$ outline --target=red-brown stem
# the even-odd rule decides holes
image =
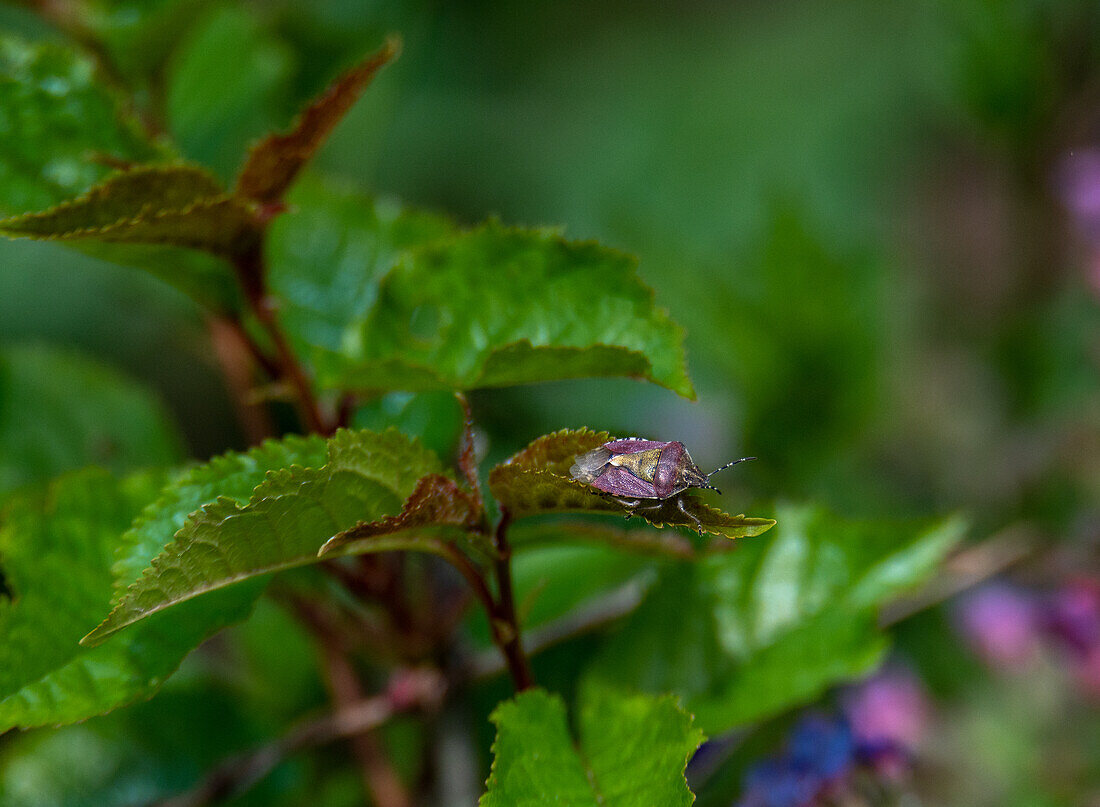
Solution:
[[[239,423],[250,445],[255,445],[275,435],[273,423],[265,407],[258,405],[250,400],[253,381],[253,357],[247,345],[241,341],[236,321],[223,317],[211,317],[208,321],[212,345],[230,392]]]
[[[455,392],[455,396],[463,412],[464,419],[463,430],[458,456],[458,465],[467,483],[475,497],[477,509],[484,514],[484,505],[476,461],[476,451],[473,428],[474,424],[471,406],[466,396],[461,392]]]
[[[534,681],[529,662],[522,646],[520,628],[516,614],[510,565],[511,549],[506,538],[512,515],[502,506],[500,520],[494,533],[494,542],[497,554],[495,568],[499,592],[499,598],[493,611],[489,615],[493,638],[504,656],[517,690],[522,691],[533,686]]]
[[[490,620],[496,610],[496,602],[482,574],[462,551],[451,544],[440,541],[436,549],[439,555],[448,561],[461,574],[468,584],[476,597],[485,609]]]
[[[314,605],[307,600],[291,596],[286,599],[298,616],[309,628],[316,641],[321,655],[326,683],[337,712],[365,699],[357,673],[346,653],[345,640]],[[349,738],[353,752],[358,762],[365,787],[378,807],[411,807],[411,800],[376,736],[367,731]]]
[[[411,798],[392,766],[376,735],[371,732],[364,732],[349,739],[360,768],[365,787],[378,807],[412,807]],[[323,640],[322,647],[325,663],[327,683],[337,710],[345,709],[364,699],[364,693],[356,673],[347,657],[332,643]]]
[[[276,352],[276,366],[279,375],[286,380],[295,393],[295,403],[304,426],[308,431],[325,435],[331,434],[335,429],[327,425],[307,375],[285,336],[279,323],[273,304],[264,287],[264,267],[261,242],[258,238],[254,244],[234,257],[234,264],[241,287],[254,315],[267,334]]]
[[[349,426],[357,404],[357,396],[352,393],[345,393],[339,398],[336,409],[336,424],[338,428],[346,428]]]
[[[232,330],[236,337],[247,350],[257,365],[262,368],[271,380],[278,380],[281,376],[281,369],[277,362],[269,356],[255,340],[238,318],[230,316],[225,316],[218,319]]]

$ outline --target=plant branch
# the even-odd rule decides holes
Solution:
[[[441,541],[436,548],[437,553],[451,564],[464,578],[478,600],[490,616],[495,612],[496,605],[493,595],[482,573],[464,553],[451,544]]]
[[[473,415],[469,401],[463,392],[456,392],[455,396],[463,412],[464,419],[462,436],[458,456],[458,465],[471,491],[474,495],[478,510],[484,514],[484,501],[478,474]]]
[[[644,598],[644,587],[637,582],[629,582],[584,606],[528,632],[526,636],[525,647],[528,656],[533,656],[559,643],[609,625],[634,611]],[[500,653],[488,650],[474,655],[469,667],[469,674],[476,679],[490,678],[506,671],[506,664]]]
[[[239,423],[250,445],[258,444],[267,438],[275,436],[274,426],[266,408],[254,402],[251,395],[253,383],[253,354],[240,336],[239,323],[227,317],[209,317],[208,324],[212,345],[230,393]]]
[[[386,693],[349,703],[331,713],[300,723],[285,735],[251,752],[227,760],[215,768],[197,786],[182,794],[150,805],[150,807],[203,807],[233,798],[248,790],[263,779],[283,761],[297,752],[362,735],[379,727],[397,714],[422,708],[435,709],[442,701],[447,687],[440,675],[434,671],[417,669],[403,671],[395,675]]]
[[[357,674],[347,654],[344,639],[329,628],[307,604],[292,600],[300,616],[311,631],[317,642],[327,686],[338,712],[364,700],[364,694]],[[411,807],[411,799],[392,766],[377,738],[367,731],[349,737],[354,755],[358,762],[364,785],[377,807]]]
[[[501,507],[501,518],[494,533],[494,542],[496,550],[495,568],[498,586],[498,599],[493,610],[489,614],[490,625],[493,638],[503,654],[517,690],[522,691],[531,687],[534,683],[528,659],[523,649],[520,628],[516,614],[510,564],[512,552],[507,540],[507,531],[512,517],[506,508]]]
[[[267,295],[264,285],[264,264],[262,250],[262,239],[257,237],[255,242],[235,256],[234,265],[238,279],[252,312],[270,339],[276,354],[276,362],[268,368],[275,371],[274,377],[285,379],[294,391],[296,404],[304,427],[310,431],[324,435],[330,434],[335,430],[326,423],[308,377],[280,326],[271,298]]]
[[[1034,530],[1026,525],[1017,524],[1009,527],[985,541],[962,549],[947,560],[941,573],[911,595],[894,601],[883,608],[879,620],[880,627],[888,627],[977,585],[1001,572],[1031,554],[1037,542]]]

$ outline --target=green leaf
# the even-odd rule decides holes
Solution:
[[[6,505],[0,536],[0,558],[13,599],[0,598],[0,732],[12,727],[74,722],[152,694],[175,669],[186,654],[215,630],[246,616],[250,605],[213,597],[143,623],[139,628],[91,650],[77,644],[109,605],[114,589],[111,567],[119,537],[142,506],[153,497],[163,481],[159,475],[144,474],[119,482],[100,470],[87,470],[60,478],[47,491],[16,494]]]
[[[96,41],[109,56],[111,63],[131,89],[137,90],[143,97],[149,94],[156,79],[155,74],[162,70],[180,36],[186,32],[197,11],[207,0],[69,0],[61,7],[47,6],[44,11],[59,21],[64,29],[80,31],[83,37]]]
[[[551,804],[570,806],[635,807],[690,805],[694,800],[684,776],[685,765],[705,738],[674,698],[624,694],[619,689],[587,686],[581,697],[578,743],[570,736],[565,706],[561,698],[537,689],[524,692],[497,707],[491,717],[498,729],[493,748],[495,757],[488,783],[488,792],[480,798],[479,807],[521,807]]]
[[[205,505],[212,504],[220,498],[246,504],[254,491],[273,471],[294,466],[306,468],[321,467],[327,459],[327,444],[323,438],[313,435],[306,437],[289,435],[279,440],[269,440],[245,453],[229,452],[185,472],[166,486],[157,499],[147,506],[122,538],[114,571],[121,595],[129,585],[135,581],[185,524],[189,516]]]
[[[241,254],[257,243],[262,231],[261,222],[245,202],[225,193],[215,179],[202,169],[184,165],[142,167],[116,174],[79,197],[46,210],[0,220],[0,233],[15,237],[68,241],[84,240],[114,243],[162,244],[201,250],[225,257]]]
[[[180,435],[163,405],[146,390],[110,368],[67,351],[39,346],[13,346],[0,349],[0,493],[28,483],[44,481],[72,469],[95,464],[120,472],[147,466],[163,466],[178,462],[181,451]]]
[[[415,516],[422,501],[410,501],[424,478],[440,473],[439,459],[408,438],[393,430],[382,433],[340,431],[328,443],[325,465],[314,468],[293,466],[269,473],[245,504],[223,496],[193,513],[102,624],[84,638],[85,644],[96,645],[117,631],[147,617],[212,592],[277,571],[316,562],[319,550],[327,541],[350,530],[359,529],[343,552],[350,553],[404,549],[439,552],[440,542],[409,528],[427,526],[424,520]]]
[[[509,545],[517,551],[564,544],[569,545],[596,544],[655,558],[697,559],[712,553],[734,551],[739,545],[720,536],[699,543],[680,533],[641,526],[620,527],[609,523],[596,523],[568,520],[548,521],[523,521],[512,526],[508,533]]]
[[[237,180],[237,194],[262,203],[278,202],[298,174],[370,83],[377,72],[398,54],[400,46],[398,40],[389,40],[381,50],[365,59],[332,82],[323,94],[306,107],[287,133],[280,135],[270,135],[253,146]]]
[[[615,439],[607,433],[583,429],[559,431],[539,438],[524,449],[491,471],[489,481],[491,493],[514,517],[566,512],[630,515],[629,510],[595,488],[572,478],[568,470],[576,456]],[[686,527],[729,538],[735,538],[759,535],[775,525],[774,520],[727,514],[705,504],[695,496],[684,495],[684,506],[696,519],[681,511],[673,498],[657,509],[639,510],[637,514],[652,526]]]
[[[121,101],[97,83],[93,62],[53,43],[29,43],[11,36],[0,34],[0,213],[15,214],[28,210],[43,209],[77,195],[104,178],[111,171],[96,157],[103,156],[113,161],[146,162],[165,158],[166,152],[147,138],[134,121],[124,114]]]
[[[295,347],[316,366],[328,365],[350,337],[350,329],[365,318],[377,298],[379,280],[393,267],[406,249],[453,234],[456,226],[442,216],[409,209],[374,198],[308,173],[297,182],[288,199],[290,211],[271,222],[265,250],[268,260],[268,287],[279,302],[279,316]]]
[[[683,696],[705,731],[716,733],[762,719],[818,697],[828,686],[871,670],[880,659],[888,643],[876,626],[878,606],[934,575],[939,562],[960,537],[964,527],[957,519],[917,524],[843,521],[815,508],[789,506],[779,509],[778,528],[767,536],[739,543],[738,551],[713,555],[696,564],[672,564],[622,630],[609,641],[589,672],[592,678],[651,691],[671,691]]]
[[[295,65],[295,56],[287,44],[271,34],[249,9],[231,4],[221,4],[199,19],[173,55],[165,75],[165,115],[170,130],[187,157],[214,170],[222,178],[228,181],[239,166],[249,143],[283,123],[281,112]]]
[[[149,139],[127,115],[120,100],[97,83],[93,62],[57,45],[48,43],[31,44],[13,37],[0,35],[0,214],[9,217],[47,209],[73,199],[104,180],[114,170],[106,165],[160,162],[175,158],[169,148]],[[153,244],[107,244],[82,239],[68,244],[98,258],[143,269],[176,286],[201,303],[216,310],[233,309],[239,305],[236,286],[229,268],[219,259],[185,249]]]
[[[686,373],[682,330],[654,305],[653,294],[636,276],[634,258],[590,242],[569,242],[553,231],[512,229],[491,222],[480,228],[406,252],[382,281],[365,320],[346,332],[340,353],[319,369],[320,381],[331,387],[377,390],[473,389],[588,376],[627,376],[652,381],[690,398],[695,394]]]

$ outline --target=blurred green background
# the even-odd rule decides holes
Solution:
[[[121,71],[150,76],[140,100],[158,109],[187,155],[230,177],[250,140],[289,121],[302,102],[389,32],[402,33],[405,50],[343,122],[318,159],[318,169],[414,204],[446,210],[467,223],[497,214],[507,222],[562,225],[573,238],[594,238],[640,256],[642,276],[685,329],[697,404],[634,382],[588,380],[479,393],[473,402],[494,456],[503,456],[545,431],[583,426],[685,441],[703,468],[749,453],[761,458],[725,478],[726,504],[741,513],[754,501],[809,498],[860,517],[967,511],[979,538],[1022,527],[1043,547],[1041,569],[1063,556],[1092,559],[1100,528],[1100,283],[1089,279],[1095,249],[1062,206],[1055,177],[1066,154],[1100,142],[1100,6],[1074,0],[800,0],[796,2],[548,2],[330,0],[238,2],[101,2],[107,35],[125,39],[143,14],[157,18]],[[53,342],[82,349],[154,386],[178,418],[192,455],[201,458],[243,443],[197,309],[176,292],[143,275],[49,245],[0,241],[0,343]],[[286,670],[289,681],[219,683],[240,734],[197,746],[186,737],[229,722],[208,699],[209,660],[198,659],[153,703],[82,727],[10,741],[0,765],[0,804],[133,804],[157,787],[180,788],[223,753],[261,739],[296,711],[269,708],[284,684],[294,705],[320,702],[321,694],[304,671]],[[1015,721],[1041,736],[1069,707],[1045,703],[1005,715],[1014,689],[982,677],[949,640],[943,618],[933,614],[903,628],[900,638],[946,700],[992,704],[959,711],[954,730],[993,740],[962,744],[975,772],[1043,768]],[[1071,804],[1097,791],[1100,754],[1069,762],[1081,788],[1047,785],[1040,772],[1016,789],[940,794],[944,804]],[[445,402],[393,396],[361,419],[395,416],[446,446],[456,424]],[[272,610],[240,630],[252,670],[263,669],[265,631],[280,637],[293,630]],[[309,777],[292,764],[242,803],[295,803]],[[30,37],[60,37],[23,6],[0,6],[0,26]],[[315,804],[357,804],[356,782],[331,777]],[[178,720],[180,735],[158,737],[141,710]],[[80,801],[85,767],[111,786]],[[34,801],[27,793],[49,785],[57,797]]]

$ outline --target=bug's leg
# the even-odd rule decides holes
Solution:
[[[677,497],[677,503],[678,509],[695,523],[699,535],[703,535],[704,533],[701,522],[697,516],[685,509],[683,497]]]
[[[634,514],[634,509],[640,504],[641,500],[636,498],[632,500],[621,497],[614,497],[612,499],[622,506],[628,508],[628,511],[624,517],[628,521]]]

